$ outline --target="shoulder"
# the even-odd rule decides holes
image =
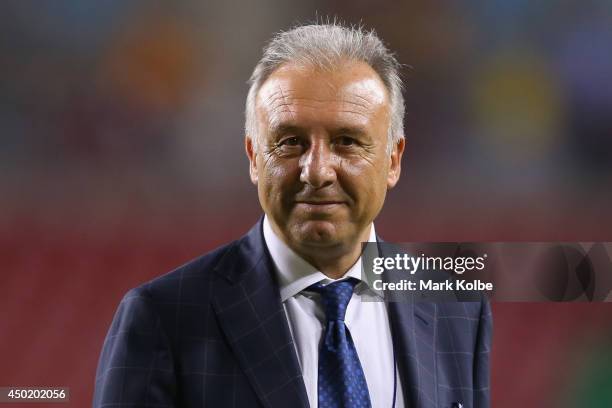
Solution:
[[[480,294],[480,299],[475,299],[472,301],[463,301],[439,302],[438,305],[438,317],[444,319],[451,319],[453,318],[477,321],[490,316],[491,314],[490,302],[484,294]]]
[[[163,343],[169,342],[173,350],[179,347],[178,338],[185,331],[189,332],[205,330],[206,322],[201,316],[208,316],[208,311],[211,307],[211,299],[213,295],[214,282],[219,276],[215,270],[216,265],[226,256],[230,254],[237,240],[196,258],[173,270],[129,290],[123,297],[115,313],[107,338],[114,338],[121,333],[145,333],[159,335]]]
[[[209,288],[216,277],[215,268],[219,261],[229,254],[239,241],[233,241],[191,260],[184,264],[164,274],[142,284],[132,289],[126,293],[124,300],[136,297],[155,304],[202,303],[208,301]]]
[[[198,257],[163,275],[142,284],[130,290],[125,294],[116,311],[103,345],[96,375],[96,387],[93,406],[100,407],[112,401],[118,401],[122,398],[129,398],[133,400],[146,400],[155,392],[151,385],[155,383],[161,389],[169,390],[167,394],[159,394],[161,406],[174,406],[174,397],[176,390],[176,381],[175,374],[182,363],[184,349],[181,337],[189,339],[206,332],[209,327],[204,316],[208,316],[212,284],[216,276],[215,267],[231,249],[235,245],[235,241]],[[129,391],[120,386],[122,378],[132,378]],[[147,381],[139,381],[145,371],[150,375]]]

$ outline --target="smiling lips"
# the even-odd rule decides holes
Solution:
[[[326,213],[334,210],[346,203],[343,201],[334,201],[330,200],[320,201],[302,200],[300,201],[296,201],[296,206],[301,208],[307,212],[312,213]]]
[[[314,205],[312,206],[320,205],[322,206],[327,205],[342,204],[345,202],[341,201],[326,200],[324,201],[317,201],[305,200],[296,201],[297,204],[299,204]]]

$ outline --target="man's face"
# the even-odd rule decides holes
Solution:
[[[275,231],[293,250],[314,251],[329,248],[351,247],[367,239],[370,224],[382,208],[387,189],[393,187],[399,179],[403,140],[394,147],[391,154],[387,154],[387,135],[390,118],[388,93],[380,78],[370,66],[361,62],[348,62],[332,72],[289,64],[279,67],[264,83],[257,96],[256,109],[259,137],[255,147],[247,134],[246,146],[252,181],[257,185],[260,202]]]

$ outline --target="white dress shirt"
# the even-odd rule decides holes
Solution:
[[[314,408],[318,406],[317,388],[319,343],[324,331],[325,315],[318,293],[304,290],[311,285],[318,282],[325,284],[335,282],[316,269],[293,251],[275,234],[270,225],[268,218],[264,216],[263,231],[265,241],[275,266],[279,284],[281,300],[288,320],[305,384],[310,406]],[[393,408],[394,390],[394,381],[398,380],[395,395],[395,408],[404,408],[404,400],[400,380],[395,363],[392,340],[386,305],[378,293],[374,291],[370,283],[362,280],[361,267],[361,258],[338,281],[351,277],[360,279],[346,309],[345,323],[351,334],[367,382],[372,408]],[[373,224],[370,229],[369,242],[377,242]]]

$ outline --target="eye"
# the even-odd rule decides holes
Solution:
[[[275,145],[278,153],[284,155],[290,155],[299,154],[305,149],[306,141],[299,136],[288,136],[279,140]]]
[[[288,146],[292,146],[292,147],[301,145],[301,143],[298,137],[292,136],[294,137],[289,137],[282,140],[279,144],[279,145],[284,146],[282,145]]]
[[[341,146],[346,147],[352,146],[358,143],[357,142],[353,137],[347,136],[343,135],[345,136],[341,136],[336,139],[336,143]]]

